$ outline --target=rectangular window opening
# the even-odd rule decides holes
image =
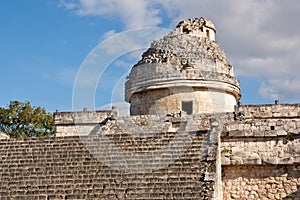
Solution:
[[[188,115],[192,114],[193,112],[193,102],[191,101],[182,101],[182,111],[186,112]]]
[[[206,35],[209,39],[210,37],[210,35],[209,30],[206,30]]]

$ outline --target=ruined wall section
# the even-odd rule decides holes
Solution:
[[[221,150],[223,194],[224,199],[299,199],[300,195],[299,191],[300,185],[300,117],[299,113],[300,109],[300,105],[292,104],[284,105],[253,105],[236,107],[235,120],[225,125],[221,137]]]
[[[237,123],[231,124],[225,127],[225,130],[222,134],[222,147],[223,153],[222,164],[225,165],[270,164],[300,164],[300,119],[296,120],[276,120],[252,121],[249,123]]]
[[[300,104],[267,104],[263,105],[246,105],[240,106],[236,108],[237,110],[235,111],[242,113],[244,118],[247,119],[251,119],[251,118],[255,119],[274,118],[299,118],[300,114]]]
[[[56,137],[67,136],[73,136],[94,134],[96,128],[102,127],[103,131],[109,130],[112,126],[117,125],[121,129],[128,132],[133,133],[143,133],[141,132],[153,133],[162,131],[166,131],[170,128],[170,123],[165,121],[165,116],[153,115],[126,116],[119,116],[113,111],[93,111],[71,112],[56,112],[54,115],[54,122],[56,129]]]
[[[299,165],[228,165],[221,167],[223,168],[223,172],[222,176],[223,180],[223,200],[238,199],[236,200],[245,199],[254,199],[287,200],[298,200],[300,196],[300,180],[300,172],[299,174],[300,169]]]
[[[100,110],[102,111],[91,111],[69,112],[60,112],[58,111],[54,113],[54,123],[55,127],[56,137],[70,136],[85,135],[89,133],[95,126],[107,118],[111,116],[112,116],[113,112],[110,110],[104,111]]]
[[[187,115],[184,113],[175,113],[168,115],[144,115],[122,116],[117,116],[115,109],[110,111],[93,111],[71,112],[55,112],[54,117],[57,137],[64,136],[86,135],[93,134],[99,130],[99,128],[104,131],[108,131],[112,129],[132,134],[154,134],[158,132],[175,132],[179,130],[193,131],[202,130],[209,130],[210,128],[209,122],[212,117],[217,117],[218,115],[205,114]],[[228,113],[227,118],[233,118],[233,115],[229,114]]]

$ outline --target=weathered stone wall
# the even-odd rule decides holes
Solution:
[[[223,165],[238,164],[262,164],[266,163],[273,164],[287,164],[300,163],[300,119],[294,118],[289,119],[285,118],[275,119],[250,119],[242,121],[237,121],[230,123],[225,126],[221,136],[222,136],[222,147],[231,153],[223,158]]]
[[[293,135],[291,140],[288,136],[268,137],[270,136],[264,137],[236,138],[226,138],[222,137],[222,143],[221,148],[223,157],[222,158],[222,165],[238,165],[261,164],[275,164],[273,165],[282,164],[300,164],[300,144],[299,135]]]
[[[56,112],[54,116],[56,131],[56,137],[69,136],[86,135],[93,134],[95,127],[102,126],[105,128],[109,128],[108,126],[104,126],[109,122],[113,122],[111,123],[116,124],[120,127],[119,128],[127,132],[134,133],[143,133],[145,132],[150,133],[154,133],[162,131],[168,131],[170,127],[170,122],[165,121],[166,116],[152,115],[124,116],[126,117],[114,115],[114,111],[85,111],[81,112]]]
[[[235,97],[233,95],[229,94],[224,91],[210,90],[206,88],[198,88],[176,87],[178,88],[163,89],[149,90],[145,92],[139,93],[134,94],[131,99],[130,111],[131,115],[137,115],[144,114],[142,115],[153,114],[163,114],[178,113],[182,111],[181,103],[184,101],[192,101],[193,107],[193,114],[208,113],[233,112],[236,101]]]
[[[130,108],[130,114],[133,115],[137,115],[158,114],[162,114],[171,113],[180,110],[179,101],[179,100],[173,93],[170,89],[162,89],[158,90],[154,90],[142,92],[143,93],[134,94],[131,99]]]
[[[54,113],[54,123],[56,130],[55,129],[56,135],[56,137],[66,136],[85,135],[89,134],[92,129],[98,124],[107,118],[111,116],[113,112],[111,111],[92,111],[70,112],[60,112],[58,111]]]
[[[226,200],[235,199],[239,200],[258,199],[268,199],[272,200],[293,199],[297,200],[300,196],[300,164],[296,165],[231,165],[222,167],[223,195],[223,199]]]
[[[223,199],[296,199],[300,197],[299,190],[300,180],[299,176],[300,172],[300,105],[295,104],[287,105],[250,105],[236,107],[234,112],[215,114],[202,114],[186,115],[182,113],[176,113],[169,115],[137,115],[126,117],[113,116],[112,111],[107,111],[98,113],[80,112],[77,119],[72,113],[56,113],[56,122],[62,129],[61,136],[68,135],[67,131],[74,127],[75,121],[80,121],[82,130],[88,130],[89,137],[97,137],[101,141],[106,141],[105,137],[126,148],[132,149],[136,148],[141,150],[145,148],[146,153],[149,149],[156,150],[160,149],[157,142],[164,141],[161,145],[168,145],[166,137],[172,138],[183,131],[187,131],[193,135],[206,135],[201,146],[201,155],[211,155],[205,158],[214,162],[210,169],[214,169],[216,173],[205,173],[206,180],[213,180],[214,198],[218,198],[223,193]],[[105,151],[117,153],[117,149],[111,150],[106,146]],[[170,159],[170,153],[162,154],[166,159]],[[128,159],[124,153],[118,160]],[[152,167],[148,161],[144,161],[144,166]],[[94,116],[98,116],[97,120],[90,120]],[[102,145],[93,143],[95,147]],[[139,146],[147,143],[147,147]],[[93,153],[93,148],[88,150]],[[99,156],[99,151],[94,153]],[[167,133],[164,137],[161,133]]]
[[[224,127],[221,136],[221,149],[223,196],[224,199],[300,199],[300,193],[300,120],[299,109],[300,105],[261,105],[259,106],[241,106],[236,108],[237,112],[235,115],[236,120],[227,123]]]
[[[186,80],[201,80],[208,81],[210,80],[223,82],[239,86],[238,80],[234,77],[232,67],[228,66],[224,67],[224,64],[218,61],[209,60],[209,59],[200,58],[200,60],[194,62],[199,62],[199,66],[195,69],[196,68],[188,68],[188,70],[180,70],[182,66],[179,63],[177,67],[167,63],[144,63],[133,67],[130,74],[131,77],[134,77],[134,79],[130,79],[126,84],[128,93],[132,87],[145,86],[149,83],[159,83],[159,82],[163,83],[166,81],[179,79]]]
[[[240,98],[239,93],[239,88],[233,85],[240,85],[236,78],[231,76],[226,73],[218,73],[214,71],[204,71],[201,69],[192,69],[180,71],[174,70],[172,66],[168,64],[160,66],[162,64],[142,64],[148,66],[137,66],[133,68],[132,67],[131,76],[135,78],[127,80],[126,85],[126,100],[131,103],[131,107],[137,107],[132,110],[139,110],[139,107],[144,106],[149,106],[149,102],[160,101],[160,98],[177,93],[177,99],[182,100],[180,99],[192,100],[196,98],[204,102],[200,104],[200,108],[203,108],[204,112],[200,109],[196,109],[196,113],[209,113],[216,110],[214,110],[201,105],[207,103],[204,99],[213,101],[216,100],[220,100],[224,102],[216,102],[210,103],[210,107],[224,104],[223,109],[219,109],[219,112],[232,112],[238,98]],[[172,106],[173,102],[173,97],[168,97],[171,99],[169,100],[165,98],[166,103],[164,109],[169,110],[175,110]],[[148,112],[135,112],[135,114],[148,114]],[[184,95],[182,99],[180,95],[182,93],[188,93],[188,96]],[[216,65],[215,62],[210,62],[206,65]],[[148,94],[150,95],[150,97],[144,96]],[[221,70],[220,68],[215,70]],[[208,90],[210,92],[204,92]]]
[[[181,130],[195,131],[200,130],[209,130],[210,126],[209,122],[212,117],[216,117],[219,115],[204,114],[186,115],[183,113],[174,113],[170,115],[143,115],[121,116],[114,115],[114,111],[86,111],[82,112],[56,112],[54,116],[56,129],[56,136],[61,137],[61,136],[84,135],[95,134],[95,128],[100,127],[105,131],[117,126],[119,131],[126,132],[132,134],[141,134],[145,133],[150,134],[163,131],[174,132]],[[227,115],[227,117],[232,118],[232,115]],[[91,120],[88,118],[91,117]]]
[[[299,118],[300,114],[300,104],[268,104],[266,105],[245,105],[238,107],[237,106],[237,111],[240,112],[244,113],[244,118],[247,119],[253,118],[257,119],[272,118]]]
[[[166,120],[166,116],[156,115],[138,115],[134,116],[118,117],[115,120],[111,121],[111,122],[110,126],[113,127],[114,131],[119,132],[128,133],[136,136],[142,138],[150,137],[150,135],[153,135],[160,132],[171,132],[172,130],[172,122]],[[175,128],[173,132],[177,131]]]

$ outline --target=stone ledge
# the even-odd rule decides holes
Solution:
[[[267,158],[248,158],[234,157],[234,156],[230,158],[228,157],[222,157],[221,160],[221,164],[222,166],[237,165],[279,165],[289,165],[300,164],[300,157],[296,157],[280,158],[275,158],[271,157]]]
[[[238,112],[242,112],[245,114],[244,117],[246,119],[295,119],[299,119],[300,113],[300,104],[261,104],[257,105],[242,105],[236,108]]]
[[[300,131],[299,133],[297,128],[297,132],[293,132],[293,130],[289,131],[282,130],[272,131],[259,131],[239,130],[223,132],[221,134],[221,138],[273,138],[286,137],[290,134],[297,138],[300,137]]]

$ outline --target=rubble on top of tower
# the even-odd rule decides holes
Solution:
[[[208,59],[221,62],[229,67],[230,65],[223,50],[222,50],[217,42],[209,40],[208,38],[197,38],[194,36],[184,35],[180,35],[176,34],[175,36],[173,32],[167,36],[162,39],[153,42],[150,48],[142,55],[142,59],[136,64],[138,65],[146,63],[164,63],[173,64],[175,63],[180,64],[182,59],[188,59],[192,62],[197,59]]]
[[[214,62],[218,62],[227,67],[231,69],[231,65],[227,60],[225,52],[221,49],[219,44],[211,37],[212,33],[209,37],[205,32],[204,29],[208,32],[211,31],[215,35],[215,27],[212,22],[204,18],[194,18],[196,19],[191,19],[180,22],[174,30],[166,36],[161,39],[153,41],[150,48],[142,55],[142,59],[134,66],[137,66],[146,63],[162,63],[171,64],[177,69],[181,69],[178,66],[182,65],[182,63],[188,61],[189,66],[195,66],[195,62],[199,63],[205,60],[211,60]]]
[[[184,32],[188,33],[193,30],[201,30],[203,33],[203,28],[204,26],[208,27],[212,29],[216,32],[215,26],[214,25],[211,21],[206,19],[207,18],[200,17],[202,18],[195,18],[186,20],[179,22],[176,28],[181,28],[182,26],[182,32]]]
[[[161,49],[168,52],[171,52],[179,58],[190,58],[196,60],[204,59],[208,59],[221,62],[225,64],[229,64],[226,57],[225,53],[220,47],[218,43],[209,39],[205,37],[198,37],[186,34],[179,34],[174,31],[167,36],[162,39],[154,41],[149,49]],[[147,55],[147,51],[143,56]]]

